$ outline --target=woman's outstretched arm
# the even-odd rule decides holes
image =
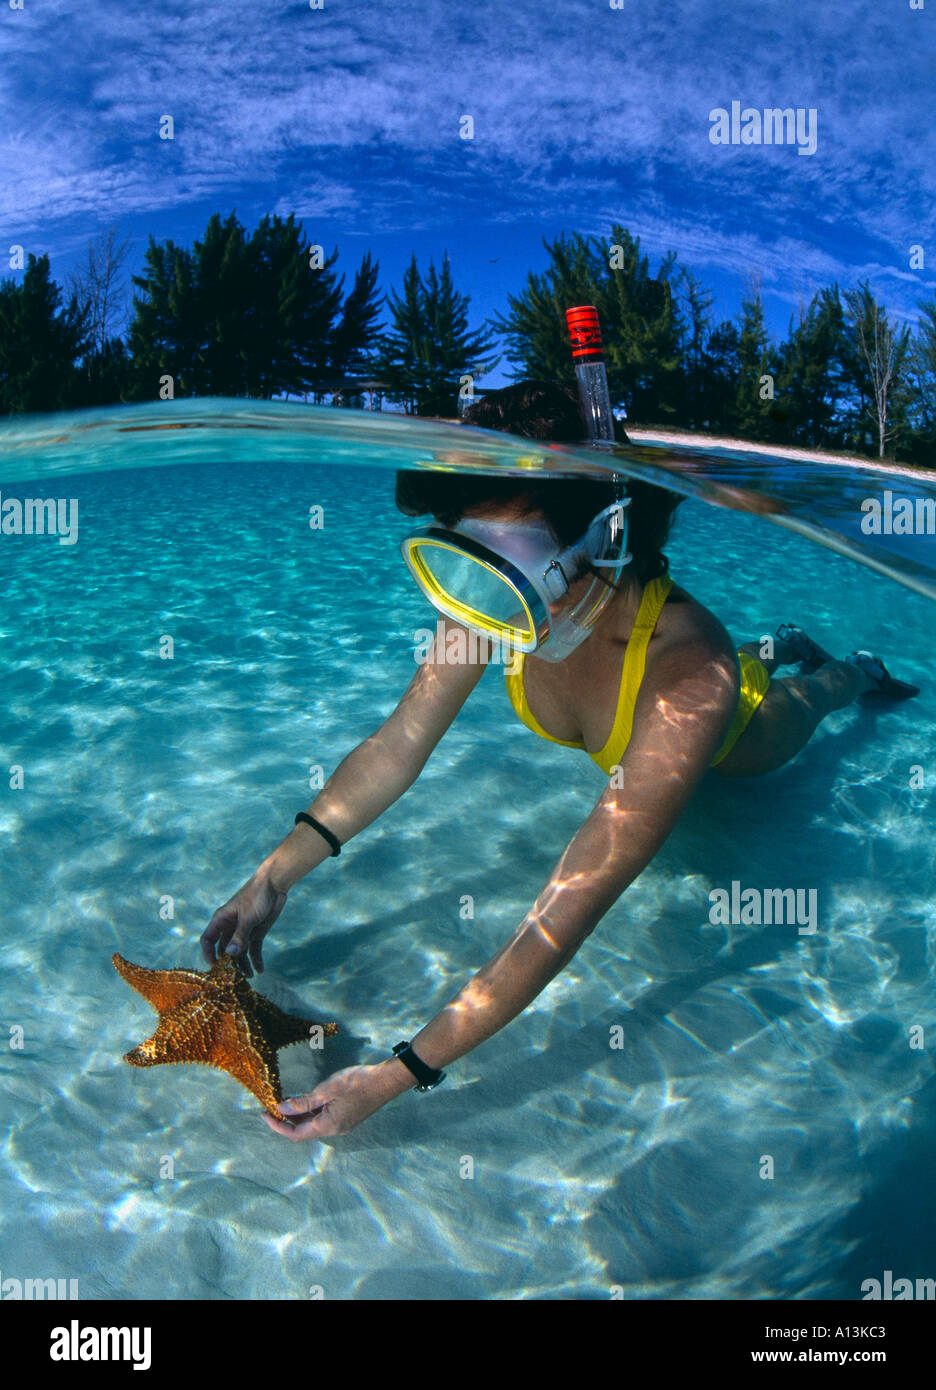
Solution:
[[[468,645],[466,630],[448,621],[439,621],[431,647],[395,709],[381,726],[344,757],[307,810],[344,843],[373,822],[410,787],[484,672],[491,651],[487,643]],[[263,970],[263,941],[282,910],[291,887],[331,855],[331,847],[316,830],[301,821],[259,866],[235,894],[214,913],[200,939],[203,956],[210,965],[222,951],[240,957],[247,975]],[[474,660],[451,661],[451,634],[462,637],[461,651],[474,652]]]
[[[537,900],[508,942],[411,1041],[417,1056],[431,1068],[443,1069],[495,1034],[526,1008],[567,963],[624,890],[650,862],[671,831],[709,765],[731,722],[737,701],[738,677],[736,664],[704,640],[683,642],[659,657],[645,677],[635,711],[634,732],[620,766],[585,822],[570,842]],[[269,1126],[293,1138],[318,1138],[346,1132],[394,1097],[413,1087],[412,1073],[393,1056],[375,1066],[353,1068],[336,1075],[293,1105],[297,1117],[323,1107],[318,1115],[293,1127],[268,1119]]]
[[[570,842],[538,898],[509,941],[432,1021],[411,1041],[417,1055],[431,1067],[445,1067],[494,1034],[520,1013],[569,961],[620,895],[651,861],[672,830],[714,756],[734,714],[737,697],[737,667],[706,644],[692,641],[676,646],[655,662],[652,682],[645,678],[635,712],[633,735],[619,768],[586,820]],[[394,1059],[387,1065],[407,1070]]]

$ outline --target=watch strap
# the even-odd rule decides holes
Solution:
[[[419,1058],[408,1041],[402,1041],[393,1047],[393,1053],[410,1071],[417,1082],[415,1089],[419,1091],[428,1091],[438,1086],[445,1077],[446,1073],[440,1070],[432,1069]]]

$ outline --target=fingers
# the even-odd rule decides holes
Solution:
[[[279,1120],[264,1111],[262,1117],[270,1129],[286,1138],[296,1142],[335,1135],[339,1131],[334,1120],[329,1114],[327,1102],[307,1112],[298,1113],[294,1119]],[[279,1107],[287,1115],[292,1108],[289,1102],[280,1102]]]
[[[272,907],[265,888],[259,892],[249,880],[230,901],[215,912],[200,939],[203,957],[209,965],[215,964],[216,952],[232,956],[248,978],[252,977],[254,966],[259,974],[263,972],[262,939],[282,910],[287,900],[287,893],[272,889]]]
[[[201,950],[205,961],[210,965],[214,964],[216,958],[215,953],[215,947],[217,943],[223,948],[229,934],[236,922],[236,916],[226,904],[214,913],[200,939]]]
[[[250,945],[248,950],[249,960],[252,965],[258,974],[263,972],[262,948],[263,942],[262,936],[255,936]]]
[[[250,943],[251,927],[242,920],[235,928],[225,949],[225,954],[236,958],[236,962],[241,968],[247,977],[251,978],[253,974],[247,955],[247,949]]]
[[[279,1101],[278,1106],[281,1112],[295,1122],[314,1112],[320,1111],[327,1102],[323,1099],[317,1099],[317,1091],[308,1094]]]
[[[215,913],[201,937],[200,942],[203,957],[210,966],[216,962],[215,946],[218,946],[218,957],[223,953],[232,957],[235,963],[249,979],[253,975],[244,947],[249,937],[250,929],[244,925],[236,926],[236,913],[224,906]]]

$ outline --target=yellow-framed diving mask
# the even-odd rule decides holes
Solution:
[[[464,517],[452,528],[430,523],[413,531],[401,543],[401,553],[413,578],[436,609],[459,624],[486,635],[504,649],[536,654],[547,661],[561,661],[585,640],[616,591],[598,574],[569,612],[560,607],[573,584],[592,567],[600,567],[613,583],[633,557],[627,550],[629,498],[625,496],[598,512],[577,542],[563,548],[548,525],[540,519],[511,522]]]

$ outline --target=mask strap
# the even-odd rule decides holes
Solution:
[[[604,526],[609,528],[620,510],[620,524],[622,528],[626,527],[627,521],[627,512],[631,504],[632,499],[625,494],[607,507],[594,518],[590,528],[601,520]],[[590,565],[622,569],[633,559],[629,551],[619,556],[611,559],[599,557],[590,560]]]

